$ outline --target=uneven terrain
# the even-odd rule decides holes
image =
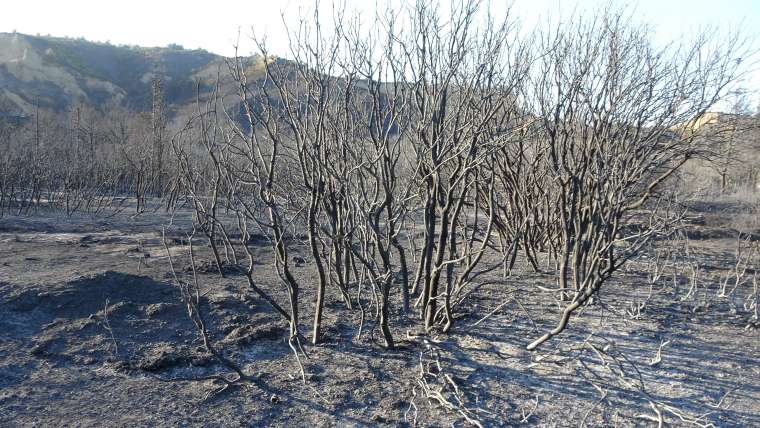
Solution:
[[[571,321],[570,329],[534,353],[524,347],[556,322],[559,306],[549,289],[555,285],[553,276],[520,267],[508,277],[499,269],[460,307],[461,316],[450,335],[422,335],[414,313],[405,318],[395,301],[392,327],[398,348],[385,350],[375,324],[372,291],[362,290],[359,309],[332,311],[343,304],[337,292],[328,291],[324,342],[315,346],[303,344],[304,383],[295,355],[287,343],[288,324],[250,290],[232,268],[223,279],[212,267],[210,253],[201,240],[196,243],[203,308],[218,347],[254,379],[219,393],[215,382],[193,379],[228,371],[205,351],[184,308],[169,268],[161,231],[163,227],[180,276],[190,278],[185,237],[190,219],[153,213],[134,217],[122,213],[103,220],[45,215],[0,218],[0,426],[163,426],[167,425],[286,426],[401,426],[532,425],[555,426],[657,426],[659,419],[668,425],[745,427],[760,426],[760,332],[745,308],[750,288],[744,284],[727,297],[719,297],[720,280],[735,264],[735,232],[715,220],[720,212],[688,230],[689,239],[660,241],[605,286],[596,302]],[[270,248],[265,242],[254,248],[256,281],[284,305],[286,294],[272,270]],[[296,270],[304,288],[302,332],[310,332],[313,268],[303,247],[304,265]],[[662,253],[661,276],[654,275]]]

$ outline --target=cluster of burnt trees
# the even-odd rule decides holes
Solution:
[[[694,170],[703,167],[701,184],[707,192],[720,195],[749,196],[749,200],[760,191],[760,112],[752,113],[749,107],[749,98],[747,92],[739,91],[734,97],[730,113],[714,113],[706,115],[703,126],[714,128],[714,132],[707,132],[714,154],[710,159],[693,166]]]
[[[245,58],[231,58],[225,71],[236,90],[218,90],[198,104],[198,112],[170,142],[177,161],[176,187],[193,204],[197,229],[207,235],[220,268],[226,263],[242,264],[251,290],[270,303],[290,325],[291,345],[299,341],[302,288],[314,286],[316,297],[311,342],[321,341],[325,294],[335,289],[349,311],[356,307],[356,295],[366,289],[376,301],[378,325],[387,346],[394,347],[391,302],[420,317],[421,329],[448,332],[455,326],[457,312],[466,298],[502,271],[507,273],[521,254],[533,268],[556,272],[556,296],[566,304],[556,327],[528,345],[531,350],[564,330],[573,312],[590,303],[607,279],[654,237],[668,233],[682,212],[677,193],[667,190],[688,159],[711,156],[705,137],[687,126],[715,106],[739,76],[741,43],[735,37],[719,40],[707,33],[688,44],[657,47],[648,28],[635,26],[626,12],[606,11],[590,17],[575,17],[558,26],[528,34],[508,18],[497,23],[472,0],[442,18],[436,6],[422,2],[379,16],[373,25],[338,13],[327,31],[317,15],[290,28],[291,60],[276,59],[259,43],[261,63],[256,71]],[[260,284],[251,243],[264,239],[271,244],[278,284]],[[306,244],[316,275],[305,284],[293,274],[294,247]],[[276,302],[271,287],[285,287],[289,301]]]
[[[499,22],[470,0],[443,17],[436,6],[421,2],[380,15],[371,24],[338,12],[326,31],[317,15],[290,28],[289,61],[271,56],[262,42],[257,62],[233,57],[211,94],[200,94],[195,113],[181,129],[169,132],[159,84],[154,85],[154,111],[141,115],[115,108],[102,112],[80,107],[58,116],[37,112],[24,121],[0,119],[0,215],[30,213],[44,206],[100,214],[134,200],[137,212],[145,210],[147,197],[164,197],[167,205],[192,204],[196,228],[207,237],[221,272],[225,263],[243,265],[249,287],[289,321],[291,344],[299,342],[302,287],[314,287],[316,298],[311,341],[321,340],[325,294],[336,291],[348,310],[364,311],[357,296],[368,292],[376,304],[378,324],[387,347],[394,346],[391,304],[398,304],[405,314],[417,313],[423,330],[451,331],[465,299],[486,283],[503,280],[521,256],[533,268],[556,273],[555,295],[566,304],[556,327],[529,345],[531,350],[563,330],[574,312],[590,302],[609,277],[653,238],[670,232],[683,211],[672,185],[689,159],[726,160],[728,152],[712,142],[737,140],[736,128],[716,139],[720,126],[694,127],[726,95],[740,76],[743,48],[739,38],[704,34],[689,44],[656,46],[647,28],[634,26],[627,12],[607,11],[588,17],[573,17],[554,27],[527,33],[507,16]],[[260,284],[251,242],[265,240],[271,244],[279,284]],[[293,274],[294,254],[305,242],[316,276],[305,285]],[[289,301],[277,302],[272,287],[285,287]]]
[[[145,211],[147,197],[159,197],[171,190],[168,178],[174,174],[173,164],[165,161],[165,154],[169,155],[167,121],[164,111],[155,109],[153,113],[136,113],[120,108],[109,108],[104,111],[79,105],[61,114],[38,109],[31,115],[13,120],[0,119],[0,216],[29,214],[51,209],[63,211],[69,215],[82,212],[94,215],[107,215],[126,208]]]

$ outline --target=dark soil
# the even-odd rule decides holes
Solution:
[[[361,297],[365,320],[359,309],[347,310],[336,290],[328,292],[323,342],[315,346],[304,344],[305,384],[288,341],[288,324],[249,288],[237,265],[223,264],[224,279],[202,240],[196,243],[202,307],[217,346],[251,376],[251,380],[217,394],[220,383],[190,379],[231,373],[203,348],[174,284],[160,232],[165,220],[158,216],[139,218],[117,217],[107,220],[8,217],[0,220],[0,426],[162,426],[166,425],[257,426],[408,426],[465,426],[469,416],[486,426],[522,425],[567,426],[656,426],[657,411],[672,425],[760,426],[760,332],[754,327],[744,306],[750,289],[744,285],[728,297],[718,297],[719,280],[734,266],[734,236],[712,231],[710,224],[692,224],[702,235],[691,235],[690,254],[702,267],[694,290],[685,264],[676,264],[650,286],[648,275],[653,254],[644,254],[604,288],[598,300],[570,323],[570,329],[535,353],[524,347],[556,323],[559,306],[551,294],[537,288],[554,286],[552,275],[531,272],[526,266],[506,279],[496,273],[462,306],[453,332],[447,335],[420,335],[415,314],[404,315],[395,300],[392,327],[398,347],[384,350],[375,321],[371,293],[365,290]],[[273,269],[266,241],[252,245],[255,256],[254,279],[284,306],[287,296]],[[295,271],[304,289],[301,331],[310,332],[314,278],[313,266],[307,258]],[[166,234],[180,275],[187,279],[191,273],[180,218]],[[427,395],[433,391],[456,406],[449,408]],[[680,243],[658,242],[658,250]]]

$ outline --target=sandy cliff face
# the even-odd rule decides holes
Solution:
[[[14,93],[23,98],[25,94],[18,90],[28,85],[41,85],[52,84],[61,88],[62,92],[76,101],[83,101],[87,99],[87,94],[80,86],[77,77],[70,71],[58,66],[49,60],[55,54],[49,48],[46,53],[39,54],[28,41],[16,34],[11,36],[9,41],[3,44],[0,38],[0,43],[3,47],[4,54],[0,54],[0,61],[4,62],[4,67],[7,74],[6,78],[8,85],[7,90]],[[13,85],[15,79],[21,84]],[[4,48],[7,44],[9,49]]]
[[[115,46],[78,40],[28,36],[18,33],[0,33],[0,106],[5,114],[30,114],[36,104],[45,109],[60,111],[78,103],[99,107],[110,105],[122,105],[138,110],[145,109],[150,104],[150,88],[153,79],[161,79],[167,88],[168,102],[180,101],[185,91],[188,98],[192,98],[192,80],[197,73],[220,58],[207,52],[164,48],[146,48]]]

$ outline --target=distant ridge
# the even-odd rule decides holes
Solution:
[[[116,105],[138,111],[149,110],[151,103],[151,89],[153,80],[158,78],[162,81],[167,104],[184,104],[194,101],[196,83],[216,74],[217,67],[223,63],[224,57],[202,50],[188,50],[176,45],[159,48],[147,48],[131,46],[117,46],[106,43],[91,42],[83,39],[32,36],[19,33],[0,33],[0,115],[22,117],[33,113],[36,107],[54,111],[65,110],[76,104],[84,104],[99,108]]]

